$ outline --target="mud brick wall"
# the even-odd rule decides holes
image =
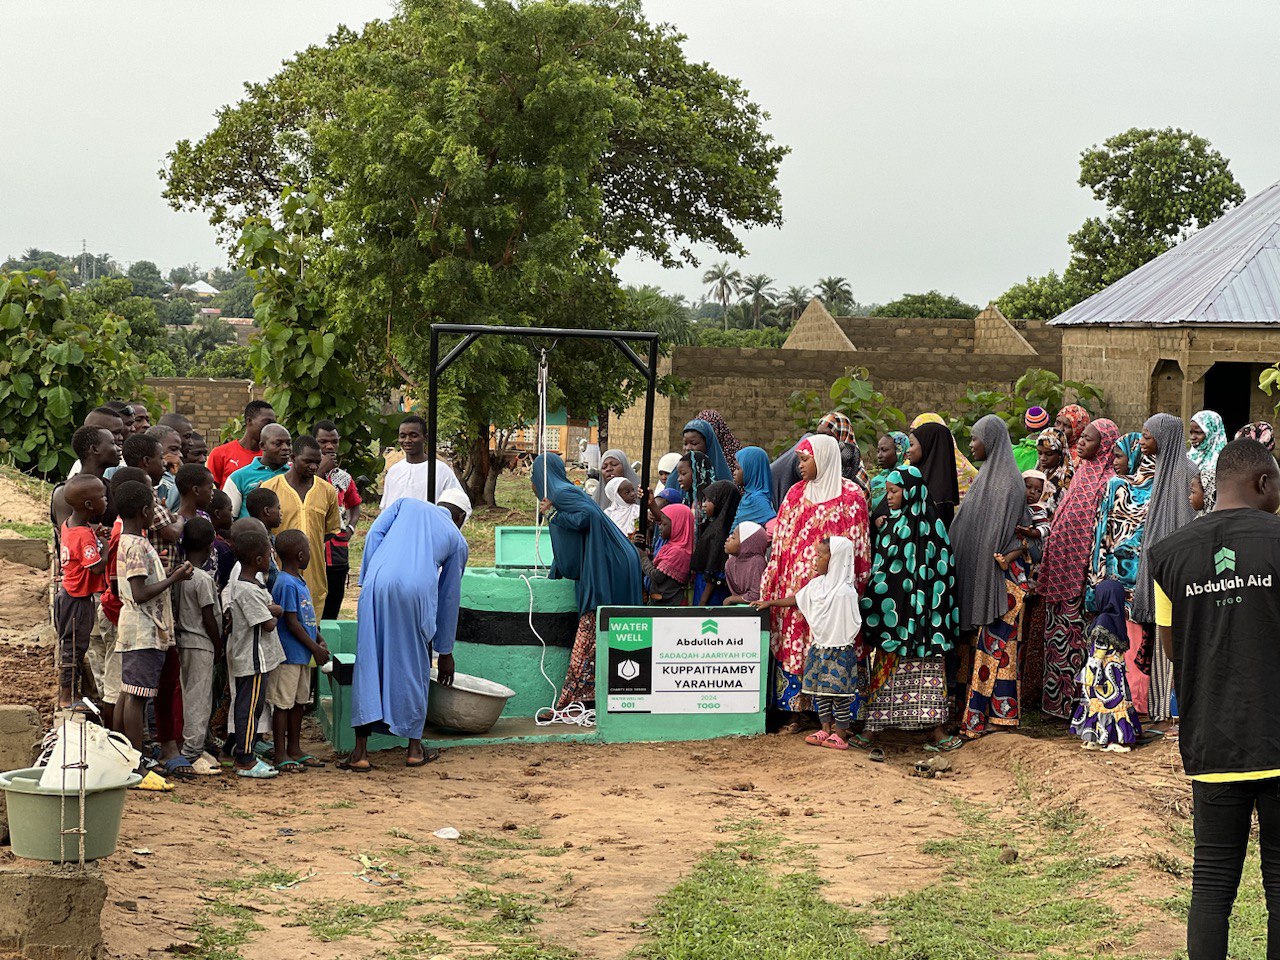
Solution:
[[[650,453],[655,459],[668,451],[682,449],[682,426],[703,408],[718,409],[741,443],[761,446],[772,454],[779,444],[793,442],[797,433],[787,401],[794,390],[824,391],[851,367],[866,366],[875,385],[910,418],[924,411],[951,411],[970,387],[1008,389],[1030,367],[1039,365],[1045,358],[1022,356],[973,356],[951,360],[948,345],[927,347],[935,354],[779,349],[678,348],[659,367],[686,382],[689,388],[685,399],[659,397],[655,406],[654,443]],[[642,446],[643,403],[610,420],[609,444],[639,459]]]
[[[203,433],[210,448],[220,441],[223,430],[230,422],[243,416],[244,408],[249,401],[263,398],[263,389],[251,381],[190,378],[148,378],[145,382],[161,399],[165,412],[177,412],[188,418],[198,432]]]

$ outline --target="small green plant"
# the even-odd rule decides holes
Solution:
[[[352,936],[369,936],[377,924],[403,917],[407,904],[395,900],[372,904],[363,904],[344,901],[313,901],[299,916],[299,925],[306,925],[312,935],[323,942],[333,942]]]
[[[1104,398],[1102,391],[1094,385],[1080,381],[1062,379],[1051,371],[1039,368],[1031,368],[1016,381],[1011,394],[998,390],[969,390],[959,402],[962,409],[948,424],[958,440],[965,441],[971,436],[973,424],[986,415],[995,414],[1005,421],[1015,442],[1027,434],[1024,419],[1027,410],[1034,406],[1042,407],[1052,415],[1070,401],[1086,408],[1095,417],[1103,410]]]

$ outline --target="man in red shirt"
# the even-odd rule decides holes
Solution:
[[[221,489],[229,476],[237,470],[250,464],[261,452],[260,436],[263,428],[276,422],[275,412],[269,403],[261,400],[254,400],[247,404],[245,411],[245,424],[243,436],[239,439],[226,442],[214,448],[209,455],[206,466],[214,476],[217,489]]]

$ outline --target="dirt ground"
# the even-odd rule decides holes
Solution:
[[[1002,733],[953,754],[954,771],[943,779],[924,780],[909,775],[919,748],[894,747],[886,764],[872,764],[864,755],[807,749],[798,739],[776,736],[663,745],[553,745],[453,749],[423,770],[408,770],[401,750],[378,755],[372,773],[360,776],[328,768],[259,783],[225,780],[182,785],[172,796],[130,794],[118,854],[106,863],[109,892],[102,923],[113,957],[152,957],[192,940],[195,915],[217,898],[219,884],[274,867],[300,872],[305,881],[255,897],[254,919],[267,928],[239,950],[247,960],[373,956],[386,940],[357,938],[327,944],[294,927],[310,901],[375,903],[412,896],[419,902],[449,903],[467,887],[551,895],[537,935],[595,958],[620,958],[643,941],[643,923],[657,899],[723,837],[717,826],[756,817],[771,831],[811,846],[805,856],[828,881],[831,898],[855,905],[937,879],[944,863],[920,851],[922,843],[959,836],[968,829],[954,811],[957,800],[993,805],[996,816],[1025,814],[1027,805],[1076,801],[1087,813],[1113,823],[1107,852],[1138,864],[1138,876],[1128,897],[1146,926],[1131,952],[1166,957],[1181,943],[1182,927],[1140,904],[1170,894],[1171,876],[1143,864],[1156,852],[1173,855],[1173,844],[1161,838],[1163,819],[1185,793],[1173,745],[1158,745],[1131,756],[1082,755],[1072,741]],[[448,825],[462,831],[462,842],[438,840],[431,833]],[[1021,795],[1017,784],[1025,776],[1035,787],[1031,798]]]
[[[517,897],[535,895],[541,905],[537,937],[600,960],[616,960],[643,943],[654,903],[727,835],[725,825],[756,819],[763,829],[804,845],[802,857],[829,882],[823,895],[852,906],[937,881],[949,861],[926,852],[926,842],[967,836],[963,804],[982,804],[1007,831],[996,839],[1014,846],[1035,841],[1035,818],[1045,809],[1070,805],[1095,823],[1106,853],[1135,873],[1127,892],[1106,894],[1124,915],[1141,919],[1142,931],[1125,952],[1168,957],[1182,944],[1182,927],[1172,916],[1149,905],[1186,885],[1158,867],[1162,858],[1184,858],[1171,833],[1188,809],[1189,793],[1173,743],[1159,743],[1130,755],[1081,754],[1076,741],[1043,729],[987,737],[950,756],[953,770],[935,780],[911,776],[922,751],[909,740],[888,743],[888,763],[872,763],[860,752],[839,753],[805,747],[797,738],[775,736],[688,743],[615,745],[558,744],[452,749],[424,769],[406,770],[402,750],[379,754],[369,775],[339,772],[328,746],[313,739],[309,746],[329,766],[260,783],[224,777],[181,784],[173,794],[129,794],[117,854],[102,863],[109,890],[102,923],[110,957],[145,958],[187,953],[264,960],[384,957],[395,930],[328,941],[306,925],[307,912],[354,904],[408,903],[404,924],[461,910],[458,896],[474,888]],[[0,702],[34,703],[48,722],[55,691],[45,574],[0,560]],[[226,918],[228,890],[261,928],[227,954],[209,947],[210,917]],[[470,954],[465,928],[448,935],[434,920],[431,929]],[[451,825],[462,833],[459,840],[436,839],[432,832]],[[294,872],[275,881],[263,870]]]
[[[0,476],[0,522],[35,523],[47,523],[49,518],[47,505],[40,502],[13,480],[5,476]]]

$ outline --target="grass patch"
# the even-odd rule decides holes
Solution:
[[[17,533],[23,537],[45,541],[51,541],[53,534],[52,524],[47,522],[35,523],[26,523],[14,521],[0,522],[0,529],[10,530]]]
[[[355,802],[347,799],[343,799],[332,802],[318,805],[320,809],[330,810],[353,809],[357,806]]]
[[[181,948],[180,955],[197,960],[241,960],[242,956],[239,949],[249,941],[251,934],[265,929],[248,915],[249,911],[218,901],[211,909],[199,911],[194,918],[193,927],[196,932],[196,941]],[[213,916],[232,917],[232,922],[226,925],[214,922]]]
[[[1056,814],[1032,850],[1024,846],[1012,863],[1005,840],[1013,835],[978,805],[961,804],[956,812],[974,828],[969,838],[928,842],[923,851],[948,861],[943,877],[924,888],[858,908],[840,906],[838,891],[827,893],[825,881],[814,871],[795,867],[806,862],[800,849],[766,833],[759,827],[738,825],[734,838],[721,843],[660,901],[649,926],[653,935],[637,955],[648,960],[824,960],[835,955],[846,960],[912,960],[937,957],[952,960],[985,960],[996,955],[1029,958],[1092,957],[1130,945],[1135,932],[1106,901],[1100,863],[1073,834],[1079,825],[1078,811]],[[878,944],[864,936],[869,927],[876,927]]]
[[[219,879],[208,881],[209,886],[215,887],[232,891],[241,891],[258,888],[268,888],[276,886],[287,886],[298,882],[300,874],[279,868],[271,867],[251,874],[244,877]]]
[[[425,931],[407,931],[394,936],[395,947],[382,948],[375,955],[384,960],[415,960],[437,956],[448,948],[446,942]]]
[[[307,926],[312,936],[323,942],[334,942],[353,936],[369,937],[377,924],[403,917],[407,904],[400,901],[390,901],[374,904],[360,904],[347,901],[311,901],[298,916],[297,925]]]
[[[860,935],[868,918],[825,901],[820,893],[824,882],[811,870],[775,873],[766,868],[781,846],[780,840],[749,830],[733,840],[722,843],[660,901],[649,925],[653,938],[640,949],[639,956],[653,960],[732,960],[748,956],[756,960],[827,960],[832,957],[856,960],[878,956]]]
[[[524,897],[503,893],[496,893],[487,888],[472,887],[459,896],[459,901],[473,911],[491,914],[478,926],[486,932],[500,934],[520,934],[541,920],[537,908]]]

